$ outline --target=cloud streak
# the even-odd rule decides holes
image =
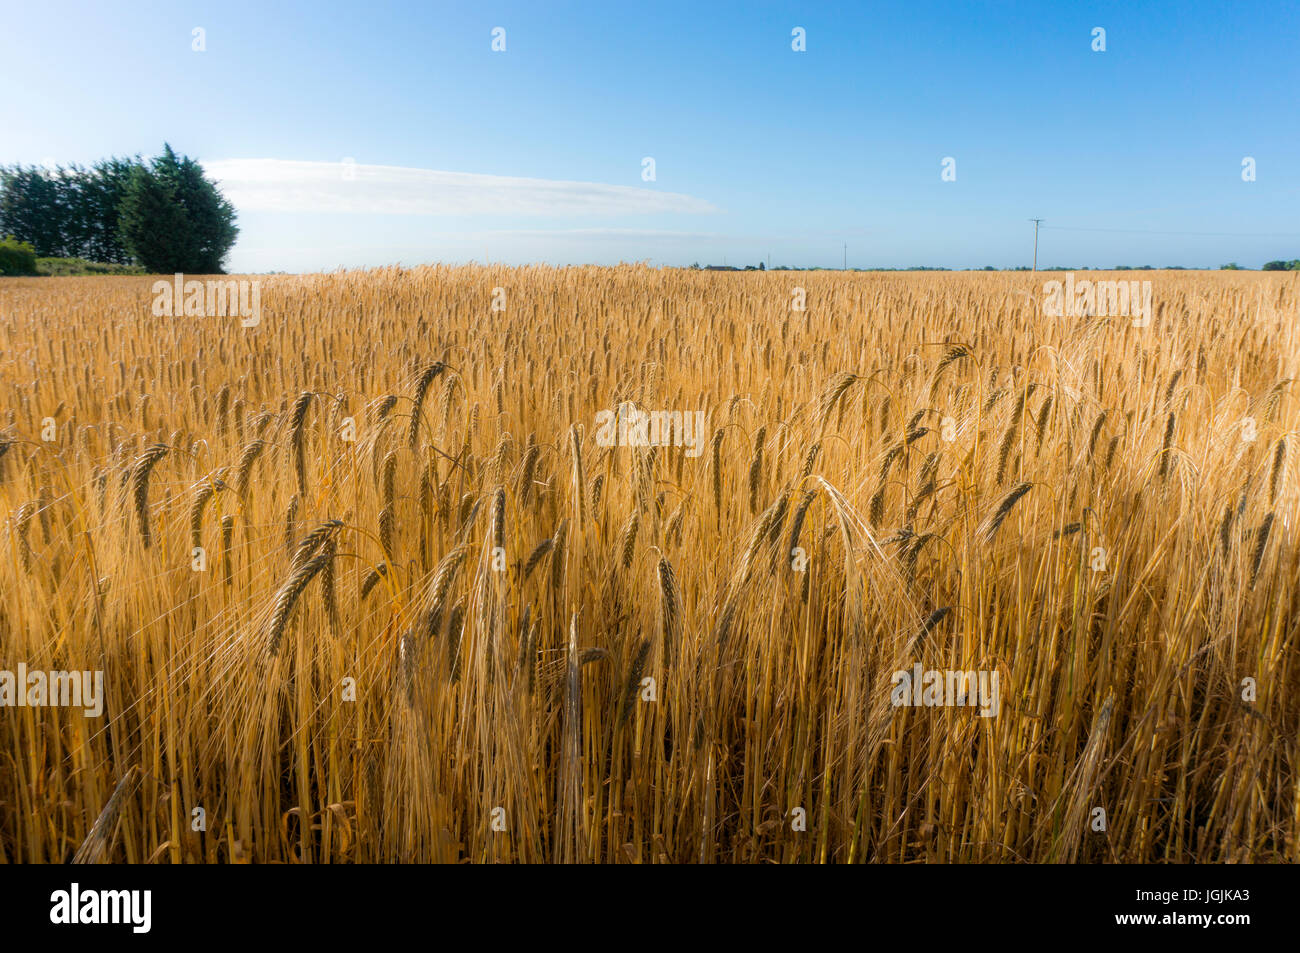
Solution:
[[[241,211],[300,212],[409,215],[480,215],[551,216],[630,215],[665,213],[705,214],[720,211],[712,203],[687,195],[651,189],[586,182],[513,177],[388,166],[273,159],[236,159],[205,162],[206,174],[218,181],[226,197]]]

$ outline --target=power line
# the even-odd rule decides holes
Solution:
[[[1056,226],[1044,226],[1042,228],[1063,231],[1161,235],[1186,236],[1252,238],[1300,238],[1300,233],[1238,233],[1216,232],[1191,232],[1127,229]]]

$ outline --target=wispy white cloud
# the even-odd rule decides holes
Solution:
[[[220,183],[224,195],[241,211],[356,213],[408,215],[481,215],[485,214],[555,216],[673,213],[701,214],[719,211],[713,204],[692,196],[646,188],[573,181],[512,177],[377,165],[271,159],[235,159],[204,162],[206,172]]]
[[[516,229],[472,232],[464,236],[471,239],[486,238],[531,238],[587,240],[631,240],[654,241],[705,240],[727,240],[727,235],[689,231],[679,231],[608,227],[549,229]]]

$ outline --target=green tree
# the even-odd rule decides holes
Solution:
[[[221,196],[215,185],[205,177],[197,161],[178,155],[165,143],[164,153],[153,160],[149,167],[135,168],[126,184],[119,208],[118,225],[123,244],[133,257],[151,273],[182,272],[200,274],[221,273],[224,259],[238,234],[233,206]]]
[[[80,199],[82,212],[88,224],[80,257],[91,261],[123,265],[132,263],[132,255],[123,242],[119,218],[121,205],[134,170],[142,166],[141,159],[137,156],[130,159],[113,157],[99,162],[84,176]]]
[[[134,170],[126,188],[119,210],[119,227],[123,243],[133,256],[149,273],[185,272],[194,257],[192,229],[172,186],[162,181],[147,168],[141,167]]]
[[[60,200],[60,190],[55,175],[36,168],[18,166],[0,169],[0,234],[11,234],[32,245],[39,256],[64,256],[68,244],[65,209]]]
[[[204,274],[221,273],[223,261],[238,234],[238,229],[234,224],[235,210],[220,194],[214,184],[205,178],[201,166],[192,158],[176,155],[169,145],[165,144],[163,154],[154,161],[153,172],[161,180],[171,186],[177,199],[183,208],[190,227],[190,255],[188,267],[182,270]]]
[[[33,275],[37,274],[36,251],[30,243],[20,242],[11,235],[0,240],[0,276],[12,276]]]
[[[102,160],[89,169],[75,165],[52,169],[26,168],[22,166],[0,167],[0,234],[9,233],[32,244],[40,257],[66,257],[113,264],[130,264],[131,256],[122,241],[118,219],[119,209],[132,173],[143,164],[138,156],[129,159],[113,158]]]

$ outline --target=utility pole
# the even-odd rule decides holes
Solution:
[[[1043,219],[1034,218],[1029,220],[1035,223],[1034,247],[1033,264],[1033,272],[1036,272],[1036,267],[1037,251],[1039,226]]]
[[[844,243],[843,252],[843,263],[842,270],[847,270],[847,243]]]

